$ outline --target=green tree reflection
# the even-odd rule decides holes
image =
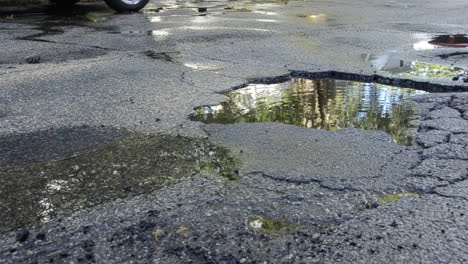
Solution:
[[[452,78],[456,76],[468,74],[466,70],[462,68],[449,66],[450,65],[437,64],[433,64],[414,61],[415,62],[411,62],[410,69],[409,71],[404,73],[404,75],[409,76],[421,77],[436,78]]]
[[[204,107],[197,109],[193,119],[207,123],[220,123],[225,124],[241,122],[277,122],[311,128],[334,131],[344,128],[358,128],[370,130],[383,130],[391,135],[395,143],[408,145],[412,143],[412,139],[407,135],[407,131],[410,126],[410,118],[412,114],[410,108],[401,102],[408,96],[422,92],[411,89],[399,88],[376,84],[372,84],[334,80],[317,80],[295,79],[287,83],[268,85],[254,84],[242,89],[236,90],[227,94],[229,99],[220,105],[211,107]]]

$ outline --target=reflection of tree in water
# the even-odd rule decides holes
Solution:
[[[370,130],[382,130],[392,135],[396,143],[409,144],[412,140],[405,136],[406,130],[410,127],[409,120],[411,113],[408,107],[400,105],[405,97],[419,92],[409,89],[397,88],[374,84],[367,84],[334,80],[317,80],[295,79],[288,83],[269,85],[251,85],[245,88],[234,91],[228,94],[229,100],[216,107],[211,108],[209,114],[203,113],[206,108],[199,109],[193,119],[210,123],[265,122],[277,122],[311,128],[335,131],[344,128],[360,128]]]
[[[410,71],[404,74],[408,76],[422,77],[437,78],[453,78],[454,76],[467,75],[467,70],[462,68],[449,66],[449,65],[438,64],[434,64],[419,62],[411,62],[410,68],[411,67]]]

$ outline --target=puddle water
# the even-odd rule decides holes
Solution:
[[[226,94],[228,100],[216,106],[206,106],[197,108],[191,120],[207,123],[217,123],[228,124],[242,122],[277,122],[311,128],[334,131],[344,128],[358,128],[370,130],[382,130],[391,135],[395,143],[409,145],[413,144],[413,139],[406,132],[411,128],[410,121],[412,111],[408,105],[402,104],[404,99],[412,95],[427,93],[425,92],[407,88],[400,88],[371,83],[364,83],[330,79],[317,80],[299,79],[291,79],[290,81],[274,84],[251,84],[244,88],[234,90]]]
[[[228,154],[226,150],[213,145],[206,140],[176,136],[131,134],[106,146],[91,150],[60,160],[48,161],[40,163],[12,168],[0,167],[0,222],[1,220],[0,232],[48,221],[58,216],[65,215],[82,208],[91,206],[118,198],[124,198],[150,192],[177,181],[181,178],[196,174],[203,170],[213,171],[229,179],[237,178],[236,169],[237,163]]]
[[[468,69],[442,64],[437,64],[414,61],[405,61],[400,59],[391,52],[383,55],[379,55],[363,54],[362,57],[365,61],[369,63],[369,66],[377,71],[390,73],[402,76],[409,76],[423,78],[437,78],[459,80],[463,79],[459,77],[468,77]],[[459,55],[464,53],[455,53]]]
[[[101,21],[113,13],[103,5],[85,4],[83,5],[78,5],[73,8],[64,9],[56,8],[53,5],[45,8],[20,11],[12,11],[12,18],[8,20],[3,20],[2,23],[9,23],[26,25],[31,27],[31,29],[41,31],[41,32],[17,38],[17,39],[22,40],[45,42],[55,42],[50,40],[41,39],[41,37],[52,35],[57,35],[65,33],[63,26],[64,27],[82,27],[91,28],[97,31],[108,31],[112,29],[112,27],[103,26],[99,24],[90,23],[90,21]]]
[[[439,78],[452,79],[463,76],[468,76],[468,69],[446,65],[440,64],[435,64],[413,61],[407,62],[400,60],[397,65],[385,65],[387,66],[381,70],[403,76],[411,76],[423,78]]]
[[[86,21],[86,15],[92,13],[101,14],[105,13],[109,13],[110,11],[105,5],[101,4],[81,4],[75,6],[72,8],[58,8],[53,5],[48,6],[40,8],[23,9],[14,10],[3,12],[0,11],[0,14],[4,13],[5,14],[13,15],[12,22],[21,22],[25,20],[42,20],[55,21],[59,24],[60,23],[67,25],[80,22],[81,21]]]
[[[130,30],[126,31],[112,31],[107,33],[110,34],[123,34],[128,35],[126,34],[133,35],[140,35],[153,36],[156,30],[149,30],[145,31],[139,30]]]
[[[119,31],[111,31],[107,33],[110,34],[116,34],[131,35],[136,36],[134,35],[147,36],[153,36],[156,40],[160,39],[164,39],[166,37],[170,34],[168,30],[163,29],[161,30],[142,30],[144,31],[139,30]]]

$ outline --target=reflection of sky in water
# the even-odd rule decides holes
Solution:
[[[392,87],[373,83],[364,83],[334,80],[316,80],[294,79],[284,83],[267,85],[263,84],[252,84],[244,88],[227,93],[229,100],[217,106],[203,107],[197,110],[192,119],[209,123],[266,122],[277,122],[318,129],[325,129],[333,131],[344,128],[352,127],[373,130],[384,130],[393,136],[396,143],[409,144],[410,140],[404,132],[410,127],[409,120],[411,113],[410,109],[402,104],[404,99],[412,95],[426,93],[412,89]]]

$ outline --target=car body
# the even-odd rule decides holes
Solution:
[[[119,12],[134,12],[138,11],[144,7],[145,7],[149,0],[104,0],[108,6],[115,10]],[[80,0],[50,0],[50,1],[59,6],[63,7],[67,7],[72,5],[78,2]]]

